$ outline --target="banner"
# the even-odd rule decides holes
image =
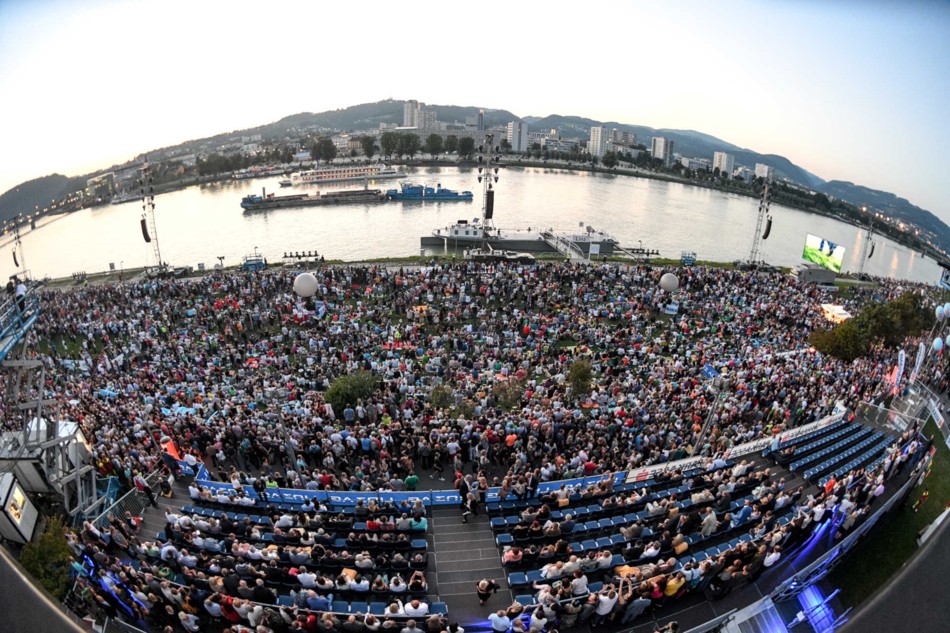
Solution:
[[[924,343],[920,341],[918,352],[913,371],[911,375],[910,382],[915,383],[919,374],[921,368],[926,355],[926,347]]]
[[[905,352],[902,348],[899,353],[898,360],[898,364],[897,369],[898,369],[894,383],[896,388],[899,390],[900,385],[903,375],[905,367],[906,360],[906,356]]]
[[[779,438],[780,442],[788,441],[842,420],[847,411],[839,401],[831,415],[812,423],[783,432]],[[734,447],[726,451],[724,459],[732,459],[764,450],[770,446],[774,438],[770,437],[756,440]]]
[[[434,505],[461,505],[462,499],[456,490],[413,491],[398,492],[386,491],[373,492],[351,491],[321,491],[280,488],[267,490],[268,498],[281,502],[300,503],[309,500],[343,506],[355,506],[358,500],[399,503],[406,501],[413,503],[418,500],[427,506]],[[558,490],[562,486],[566,486],[569,490],[582,489],[601,480],[604,475],[595,475],[584,478],[544,482],[539,485],[537,494],[542,495]],[[221,490],[230,491],[234,489],[231,483],[210,481],[208,471],[201,465],[195,480],[203,486],[214,492]],[[491,488],[486,495],[486,502],[499,502],[498,488]],[[621,485],[627,478],[627,472],[613,473],[614,485]],[[258,499],[258,495],[249,485],[243,488],[246,497]]]
[[[933,418],[939,430],[943,428],[944,422],[944,418],[941,412],[940,412],[938,403],[931,397],[928,401],[928,407],[930,414]]]

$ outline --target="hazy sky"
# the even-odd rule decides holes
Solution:
[[[261,124],[301,111],[315,112],[388,98],[503,108],[520,115],[572,114],[647,126],[698,130],[759,152],[781,154],[823,178],[848,180],[896,193],[950,221],[950,190],[946,186],[950,84],[950,2],[892,1],[678,2],[350,2],[82,1],[0,0],[1,193],[21,181],[54,172],[74,175],[127,160],[140,152],[194,138]]]

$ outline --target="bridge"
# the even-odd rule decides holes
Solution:
[[[35,286],[28,289],[19,305],[15,297],[9,295],[0,306],[0,362],[4,361],[35,323],[40,314],[40,305]]]

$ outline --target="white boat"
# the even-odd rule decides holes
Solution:
[[[373,165],[326,167],[296,173],[291,175],[291,182],[295,184],[368,180],[387,178],[401,178],[406,175],[390,167],[376,164]]]

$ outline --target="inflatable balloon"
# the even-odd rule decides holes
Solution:
[[[665,273],[661,278],[659,284],[662,289],[668,292],[674,292],[679,288],[679,281],[677,276],[672,273]]]
[[[950,318],[950,302],[946,303],[943,307],[944,309],[944,314],[945,318]]]
[[[945,311],[943,306],[937,306],[935,309],[935,313],[936,319],[941,320],[945,319]]]
[[[944,342],[942,338],[938,337],[933,341],[932,346],[935,352],[940,352],[944,346]]]
[[[313,274],[308,272],[304,272],[297,276],[294,280],[293,285],[293,289],[296,294],[303,298],[307,298],[311,297],[316,293],[319,286],[319,282]]]

